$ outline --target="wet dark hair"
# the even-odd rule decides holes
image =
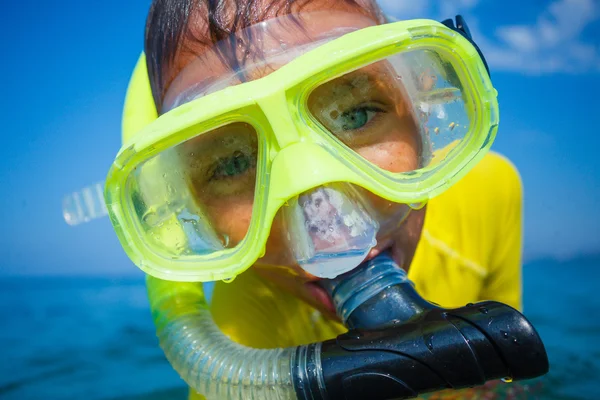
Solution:
[[[268,14],[275,10],[276,15],[290,14],[293,6],[300,8],[313,0],[272,0],[268,7],[261,7],[261,0],[233,0],[229,2],[221,0],[153,0],[146,22],[145,39],[145,51],[148,72],[155,104],[160,111],[164,91],[173,77],[165,76],[165,66],[172,64],[181,48],[183,39],[189,39],[204,45],[211,45],[229,37],[233,33],[264,20]],[[201,39],[189,26],[190,17],[199,12],[205,13],[206,22],[207,38]],[[347,3],[371,13],[376,10],[366,10],[354,0],[342,0]],[[236,6],[233,15],[229,16],[227,5],[232,3]]]

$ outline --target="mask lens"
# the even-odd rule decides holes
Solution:
[[[396,54],[347,73],[323,84],[315,89],[308,98],[308,107],[311,114],[324,126],[327,131],[363,158],[383,169],[393,173],[412,172],[442,162],[467,136],[470,126],[465,104],[462,85],[451,63],[440,54],[432,50],[414,50]]]
[[[163,152],[147,161],[136,169],[129,179],[127,187],[139,231],[156,248],[161,249],[165,256],[204,255],[235,246],[244,239],[248,230],[254,201],[258,147],[257,134],[253,127],[244,123],[234,123],[197,136]]]

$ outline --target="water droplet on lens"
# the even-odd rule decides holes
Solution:
[[[222,239],[223,245],[224,247],[228,247],[230,241],[230,237],[228,235],[224,234],[223,236],[222,234]]]
[[[485,307],[480,307],[479,310],[481,313],[486,314],[488,313],[488,309]]]
[[[512,377],[504,377],[506,378],[502,378],[501,380],[506,383],[511,383],[513,381]]]
[[[426,343],[429,350],[433,350],[433,345],[432,341],[433,337],[432,335],[428,340],[427,343]]]
[[[500,331],[502,335],[505,339],[508,338],[509,335],[508,332],[502,330]]]

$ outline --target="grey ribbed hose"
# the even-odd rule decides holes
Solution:
[[[191,283],[169,282],[149,277],[147,283],[150,304],[160,344],[169,362],[191,388],[209,399],[270,400],[298,399],[293,386],[292,367],[298,372],[298,363],[305,364],[302,360],[298,360],[296,354],[301,354],[303,348],[273,349],[256,349],[237,344],[223,334],[214,322],[204,297],[201,283]]]

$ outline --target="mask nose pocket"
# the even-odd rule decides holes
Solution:
[[[331,279],[354,268],[364,260],[368,253],[376,244],[376,236],[379,229],[379,224],[369,211],[367,204],[358,191],[349,184],[328,184],[309,191],[289,200],[282,210],[288,245],[293,256],[301,267],[314,276]]]

